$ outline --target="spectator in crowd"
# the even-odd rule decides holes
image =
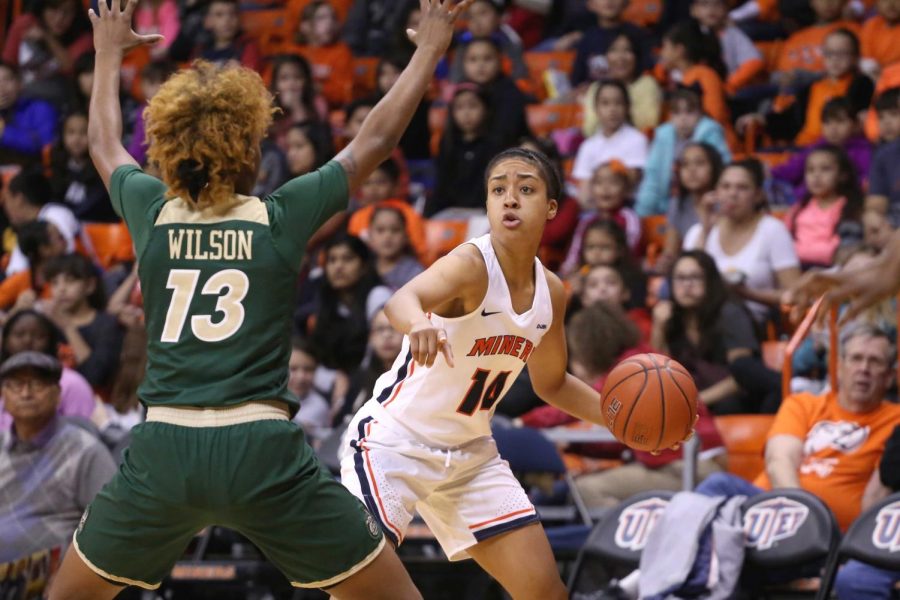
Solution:
[[[127,149],[129,153],[140,165],[146,164],[146,150],[147,144],[143,114],[149,102],[169,76],[175,72],[176,68],[174,64],[164,59],[147,64],[141,71],[140,88],[143,101],[136,111],[132,137]],[[93,67],[92,67],[90,84],[85,90],[91,90],[93,79]],[[88,109],[86,103],[84,109]]]
[[[762,323],[767,320],[771,308],[779,306],[782,291],[792,285],[800,276],[799,263],[790,233],[784,223],[766,213],[767,201],[762,187],[764,178],[762,166],[754,159],[745,159],[731,164],[724,169],[718,181],[715,195],[705,197],[699,209],[700,222],[689,230],[684,239],[684,249],[703,249],[713,258],[719,270],[731,283],[734,289],[744,300],[757,322]]]
[[[900,87],[893,87],[882,92],[876,99],[874,103],[874,108],[877,114],[878,134],[878,142],[881,144],[887,144],[897,139],[900,139]]]
[[[571,264],[581,252],[585,232],[592,223],[599,220],[613,221],[625,232],[628,249],[632,254],[637,255],[641,238],[641,226],[640,219],[635,211],[626,205],[631,190],[631,180],[628,168],[617,159],[599,165],[593,171],[588,189],[587,210],[583,211],[573,236],[566,262]]]
[[[447,120],[436,161],[437,178],[434,193],[426,205],[425,216],[430,218],[447,208],[467,208],[484,209],[485,201],[484,171],[489,161],[502,148],[491,132],[493,107],[487,94],[477,86],[468,83],[458,85],[449,107]],[[470,43],[469,52],[478,48]]]
[[[73,66],[73,78],[70,95],[65,104],[65,111],[82,110],[87,112],[92,91],[94,74],[96,62],[96,54],[92,51],[83,53],[75,62]],[[127,93],[123,90],[123,96]]]
[[[302,54],[310,64],[314,81],[331,108],[338,108],[351,100],[353,75],[353,57],[350,47],[340,40],[340,23],[334,7],[326,0],[313,0],[304,7],[300,18],[299,29],[292,43],[283,47],[281,52]]]
[[[766,489],[801,488],[818,496],[834,513],[843,532],[860,513],[864,492],[870,481],[878,478],[878,465],[887,440],[900,421],[900,406],[886,400],[885,396],[893,379],[893,367],[896,360],[895,347],[883,331],[871,325],[853,323],[843,329],[840,338],[838,389],[816,396],[806,393],[793,395],[785,399],[768,434],[765,453],[767,470],[751,484],[732,474],[720,474],[703,482],[696,491],[703,494],[731,496],[738,494],[753,496]]]
[[[659,301],[653,309],[653,332],[650,345],[671,356],[687,368],[694,378],[699,392],[698,399],[715,414],[773,412],[777,406],[766,406],[763,397],[751,397],[742,390],[732,370],[741,359],[755,360],[759,355],[759,346],[752,318],[741,302],[730,293],[712,258],[702,250],[684,252],[674,264],[668,280],[672,301]]]
[[[610,45],[622,32],[627,33],[640,43],[642,50],[640,55],[646,58],[650,56],[650,38],[643,29],[621,19],[626,6],[625,0],[588,0],[587,7],[596,16],[596,25],[586,29],[576,48],[577,52],[570,77],[573,86],[580,86],[585,82],[599,80],[608,66],[605,56]],[[647,68],[649,64],[638,64],[637,68],[640,73]]]
[[[19,70],[13,63],[2,61],[0,65],[0,164],[24,164],[32,162],[39,158],[42,148],[53,141],[57,133],[57,114],[53,106],[46,101],[34,98],[27,98],[22,95],[22,82]]]
[[[503,17],[507,2],[506,0],[475,0],[467,12],[467,28],[457,36],[456,41],[457,46],[451,70],[451,81],[456,82],[461,81],[463,76],[462,61],[466,45],[474,39],[488,38],[494,41],[500,49],[504,62],[508,62],[509,68],[506,72],[512,79],[524,79],[528,74],[522,51],[522,40],[513,28],[503,23]]]
[[[599,265],[591,268],[584,276],[577,302],[581,307],[590,307],[599,302],[605,302],[621,308],[625,313],[630,321],[639,329],[642,343],[649,343],[652,327],[652,321],[646,308],[640,305],[632,304],[631,299],[632,294],[631,289],[634,285],[630,280],[634,275],[632,271],[609,265]]]
[[[194,48],[194,58],[200,58],[223,66],[232,61],[254,70],[260,70],[262,63],[261,53],[255,41],[241,32],[240,21],[240,0],[211,0],[207,5],[203,23],[204,34]]]
[[[116,466],[107,449],[88,431],[59,418],[61,364],[56,358],[39,352],[27,351],[13,355],[0,365],[0,382],[6,409],[13,418],[11,430],[0,432],[0,494],[4,499],[0,506],[0,563],[26,557],[34,552],[68,544],[85,510],[94,496],[116,471]]]
[[[874,90],[874,82],[858,71],[859,40],[851,30],[837,29],[826,37],[822,50],[824,57],[824,77],[801,90],[783,90],[775,100],[773,106],[774,110],[763,117],[767,133],[775,139],[792,140],[796,145],[804,146],[816,142],[823,134],[822,122],[823,108],[830,99],[844,97],[849,101],[854,119],[869,106]],[[744,121],[760,118],[749,114]]]
[[[381,56],[389,47],[393,32],[401,28],[405,31],[406,25],[405,18],[408,14],[408,6],[419,4],[411,0],[354,0],[344,26],[343,37],[355,56]]]
[[[722,50],[722,59],[727,70],[727,77],[725,81],[725,89],[729,95],[733,95],[749,84],[753,83],[763,75],[765,68],[765,63],[759,51],[748,36],[729,20],[727,0],[692,0],[689,13],[704,27],[718,36]]]
[[[724,126],[730,147],[736,146],[736,140],[731,125],[730,109],[727,104],[724,84],[725,66],[721,59],[721,48],[717,37],[713,33],[706,31],[693,19],[677,24],[665,34],[660,52],[660,58],[657,69],[665,88],[672,91],[680,86],[694,89],[702,99],[703,113]]]
[[[475,38],[468,43],[462,52],[462,73],[465,81],[479,86],[487,94],[490,104],[494,108],[491,124],[492,135],[504,147],[516,143],[518,139],[529,134],[526,118],[526,105],[533,102],[533,98],[526,95],[520,90],[513,79],[503,73],[500,48],[492,38]]]
[[[870,18],[863,24],[860,35],[862,46],[861,50],[862,62],[862,70],[877,80],[884,68],[900,61],[900,46],[896,42],[900,33],[900,5],[894,0],[876,0],[875,5],[876,14]]]
[[[885,215],[876,211],[871,210],[867,210],[862,214],[863,236],[863,243],[874,250],[879,253],[886,248],[891,237],[895,230]]]
[[[851,559],[838,571],[835,582],[835,588],[839,600],[890,600],[893,589],[900,580],[900,572],[880,568]],[[877,478],[875,472],[864,493],[861,503],[861,511],[866,511],[873,505],[891,494],[900,491],[900,426],[897,426],[887,440],[877,472]]]
[[[276,143],[267,137],[260,143],[260,163],[256,183],[252,189],[251,195],[262,198],[268,196],[289,179],[287,158]]]
[[[288,173],[290,177],[296,177],[311,172],[325,164],[331,150],[330,141],[324,137],[321,129],[312,124],[306,123],[299,123],[291,126],[284,137],[284,153],[287,161]]]
[[[34,307],[37,300],[50,297],[50,288],[43,271],[47,261],[67,253],[65,240],[52,223],[36,220],[20,225],[17,234],[19,247],[27,262],[27,268],[6,277],[0,283],[0,310],[7,310],[11,313]]]
[[[896,169],[900,161],[900,138],[879,147],[873,155],[868,182],[869,186],[865,203],[866,209],[874,210],[888,216],[892,226],[896,227],[900,226],[900,169]]]
[[[297,423],[301,426],[306,434],[313,440],[321,439],[330,426],[332,410],[330,403],[314,387],[314,377],[318,362],[310,342],[305,338],[295,336],[292,340],[292,348],[288,367],[289,371],[288,388],[300,401],[300,409],[293,419]]]
[[[849,100],[843,97],[830,99],[823,107],[821,116],[822,128],[822,138],[812,145],[797,151],[785,162],[771,169],[772,177],[780,181],[784,181],[792,186],[794,199],[802,199],[807,193],[805,182],[805,166],[807,156],[816,149],[825,145],[830,145],[842,148],[851,160],[859,177],[867,177],[871,162],[872,148],[867,139],[861,134],[857,117]]]
[[[659,124],[662,105],[662,95],[658,82],[645,70],[648,60],[643,54],[645,49],[633,33],[623,31],[617,35],[606,51],[606,70],[600,69],[602,60],[598,68],[601,79],[612,79],[622,82],[627,88],[630,104],[630,121],[634,127],[643,132],[649,132]],[[587,89],[582,101],[584,109],[583,134],[588,137],[595,134],[599,126],[595,99],[600,82],[595,80]]]
[[[668,100],[669,120],[655,129],[643,176],[635,200],[635,209],[639,215],[667,214],[670,195],[670,185],[676,159],[682,152],[689,142],[709,144],[717,150],[720,155],[720,162],[728,163],[732,159],[725,137],[725,131],[719,123],[703,115],[700,97],[692,89],[681,89],[671,93]]]
[[[271,134],[278,143],[282,144],[285,133],[292,125],[300,123],[317,123],[327,130],[328,108],[327,101],[316,91],[310,63],[301,55],[293,54],[277,55],[273,60],[270,90],[274,97],[276,106],[281,109],[281,113],[275,115]]]
[[[418,274],[425,269],[417,258],[408,236],[405,213],[399,209],[388,205],[377,205],[372,212],[368,233],[368,244],[373,254],[377,273],[386,286],[393,290],[399,289]]]
[[[139,35],[159,34],[163,36],[163,40],[150,48],[151,59],[158,60],[166,58],[169,46],[177,39],[181,25],[178,7],[176,0],[140,0],[134,15],[134,29]]]
[[[105,295],[94,265],[84,255],[72,254],[51,259],[45,267],[45,275],[51,287],[51,296],[41,310],[50,318],[63,334],[74,355],[75,367],[95,389],[110,385],[118,368],[122,342],[122,332],[115,318],[105,311]]]
[[[334,423],[340,425],[372,396],[377,379],[389,371],[402,348],[403,336],[392,327],[383,309],[379,309],[372,318],[368,336],[368,345],[365,358],[350,378],[348,389],[343,399],[342,405],[335,416]]]
[[[4,361],[15,355],[25,352],[37,352],[58,358],[62,341],[61,334],[54,324],[44,315],[32,309],[24,309],[11,316],[4,326],[0,352],[0,361]],[[59,382],[60,392],[57,413],[61,416],[78,417],[86,421],[92,419],[96,406],[95,395],[89,383],[75,370],[63,366]],[[12,416],[4,409],[0,401],[0,431],[8,431],[12,424]]]
[[[723,169],[723,161],[718,149],[704,142],[689,142],[683,149],[675,164],[675,192],[668,200],[666,224],[665,243],[654,267],[657,273],[667,273],[681,249],[684,239],[691,227],[699,223],[703,207],[714,203],[716,185]]]
[[[862,241],[863,233],[861,219],[863,200],[855,169],[844,151],[836,146],[824,145],[808,154],[805,167],[805,179],[807,194],[791,209],[786,219],[793,237],[797,256],[803,265],[825,267],[833,265],[837,250]]]
[[[63,121],[62,136],[50,150],[51,197],[60,201],[81,221],[94,222],[117,222],[108,194],[88,154],[87,133],[87,113],[79,111],[68,114]]]
[[[30,4],[30,10],[18,16],[13,23],[6,38],[2,56],[3,61],[18,68],[21,73],[22,81],[30,97],[40,97],[59,106],[63,105],[68,87],[64,77],[71,74],[76,60],[93,47],[87,16],[78,0],[37,0]]]
[[[598,126],[596,133],[584,141],[578,149],[572,171],[572,178],[579,183],[579,200],[584,208],[588,206],[590,182],[594,172],[599,165],[615,159],[624,164],[630,171],[630,179],[632,183],[637,182],[646,163],[648,148],[647,137],[629,123],[630,101],[627,89],[623,83],[615,80],[604,80],[598,85],[594,104],[597,110]]]
[[[431,104],[427,96],[420,103],[399,143],[399,149],[407,160],[412,161],[431,160],[430,147],[430,133],[428,121],[428,115]],[[386,95],[396,82],[400,74],[408,62],[408,58],[398,54],[393,54],[381,58],[376,68],[376,97],[380,99]]]
[[[63,205],[50,202],[52,194],[49,182],[38,169],[27,169],[13,177],[4,192],[3,207],[10,224],[15,228],[34,220],[45,221],[53,225],[56,230],[65,240],[67,252],[74,251],[76,238],[80,231],[80,224],[70,210]],[[17,245],[13,250],[6,268],[6,276],[28,269],[28,260]]]

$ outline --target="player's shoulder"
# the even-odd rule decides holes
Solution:
[[[441,259],[451,268],[459,271],[461,275],[472,277],[487,276],[487,265],[480,249],[472,243],[463,243],[456,247],[451,252]]]

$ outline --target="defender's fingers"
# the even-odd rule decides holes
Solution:
[[[95,25],[99,20],[99,16],[95,13],[93,9],[89,9],[88,11],[88,15],[90,22],[91,20],[92,25]]]
[[[98,5],[99,17],[103,18],[108,16],[110,12],[109,1],[111,0],[99,0]]]
[[[450,15],[451,19],[455,20],[459,14],[466,11],[470,7],[474,0],[463,0],[456,4],[450,11]]]
[[[138,4],[138,0],[128,0],[122,12],[122,16],[130,20]]]
[[[146,35],[138,35],[137,39],[140,45],[153,45],[161,42],[165,39],[163,35],[157,34],[148,34]]]

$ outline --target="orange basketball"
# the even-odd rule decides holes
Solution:
[[[656,354],[640,354],[622,361],[609,373],[602,391],[602,408],[607,427],[619,441],[634,449],[649,451],[663,450],[683,440],[691,430],[698,412],[697,405],[697,390],[692,377],[682,365],[667,356]]]

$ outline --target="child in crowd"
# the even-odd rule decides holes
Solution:
[[[597,87],[596,104],[599,127],[597,132],[582,143],[577,152],[571,175],[579,184],[579,200],[584,207],[589,205],[589,190],[592,176],[599,165],[615,159],[621,162],[629,169],[631,183],[636,182],[645,166],[648,152],[648,142],[646,136],[629,124],[628,117],[630,105],[627,89],[621,82],[613,80],[605,80]]]
[[[51,298],[41,305],[41,311],[49,317],[63,334],[74,355],[75,367],[94,388],[103,388],[111,384],[117,370],[122,343],[122,332],[115,318],[104,310],[105,295],[95,267],[85,256],[75,254],[53,258],[46,266],[45,275],[51,286]]]
[[[357,209],[353,211],[347,224],[347,232],[369,242],[373,214],[377,207],[391,207],[402,213],[407,237],[417,256],[424,256],[426,249],[424,220],[403,197],[398,191],[401,173],[398,163],[393,159],[389,159],[377,167],[361,185],[356,199],[359,205]]]
[[[492,38],[477,38],[470,41],[463,50],[462,67],[464,81],[480,86],[487,95],[491,106],[495,108],[491,123],[491,132],[495,139],[504,147],[514,144],[520,138],[529,134],[526,116],[526,104],[533,102],[533,98],[525,95],[511,78],[502,72],[501,49]]]
[[[503,0],[474,0],[467,12],[467,28],[457,36],[456,41],[457,47],[452,66],[450,78],[452,82],[460,82],[463,76],[462,71],[462,57],[466,45],[474,39],[483,38],[490,38],[499,46],[504,60],[509,62],[509,76],[514,79],[526,78],[528,73],[524,60],[522,50],[522,41],[516,31],[511,27],[503,22],[503,15],[507,3]]]
[[[702,142],[690,142],[683,150],[675,164],[676,185],[675,194],[668,200],[665,245],[655,265],[656,273],[666,273],[680,252],[684,238],[691,227],[700,222],[700,212],[714,203],[709,197],[715,195],[715,188],[725,163],[717,148]]]
[[[330,153],[330,141],[323,135],[320,129],[310,124],[294,124],[288,130],[284,139],[284,149],[290,177],[296,177],[313,171],[324,165]]]
[[[430,217],[447,208],[467,208],[484,209],[485,197],[484,172],[488,162],[502,148],[491,134],[492,112],[489,97],[482,89],[472,84],[459,84],[449,106],[448,122],[441,139],[439,154],[436,161],[437,179],[435,192],[426,205],[425,216]],[[470,45],[469,52],[474,46]]]
[[[44,267],[48,261],[66,253],[66,243],[53,224],[44,221],[36,220],[25,224],[18,228],[17,236],[19,246],[27,261],[27,268],[4,278],[0,284],[0,309],[12,313],[34,307],[36,300],[49,297],[50,289],[44,274]]]
[[[874,103],[874,107],[877,115],[878,131],[878,142],[883,145],[889,144],[900,137],[900,87],[893,87],[882,92],[876,99]]]
[[[256,42],[241,32],[239,15],[240,11],[240,0],[212,0],[207,6],[203,24],[206,38],[194,47],[194,56],[221,65],[234,61],[250,69],[259,71],[262,66],[261,52]]]
[[[771,173],[774,179],[788,183],[793,187],[793,199],[800,199],[806,195],[805,174],[806,159],[811,151],[824,145],[832,145],[842,148],[847,154],[861,178],[866,178],[870,167],[872,151],[871,145],[861,132],[852,104],[843,96],[828,101],[822,109],[822,137],[810,147],[797,151],[785,162],[772,168]]]
[[[824,105],[833,98],[844,97],[850,102],[853,118],[868,107],[874,91],[874,84],[868,77],[860,73],[858,68],[859,40],[851,30],[841,28],[830,33],[826,38],[822,49],[825,77],[795,95],[783,88],[773,105],[774,110],[764,116],[764,121],[767,133],[775,139],[792,140],[796,145],[805,146],[813,143],[822,136],[821,116]],[[759,118],[747,114],[746,120]]]
[[[641,341],[645,343],[649,342],[652,325],[652,320],[649,313],[645,307],[635,305],[631,301],[631,289],[634,285],[627,280],[634,273],[609,265],[599,265],[591,268],[584,277],[583,284],[579,299],[581,307],[590,307],[599,302],[604,302],[612,304],[622,309],[641,333]]]
[[[328,104],[322,96],[316,93],[310,64],[303,56],[294,54],[278,55],[273,60],[270,90],[280,111],[275,116],[270,134],[279,145],[283,143],[283,137],[291,126],[298,123],[315,123],[323,129],[323,134],[332,135],[328,123]]]
[[[827,36],[834,31],[842,28],[858,34],[860,30],[855,22],[843,19],[844,10],[849,0],[814,0],[810,5],[815,14],[816,21],[813,25],[799,30],[790,35],[784,43],[780,52],[775,71],[771,76],[771,81],[787,92],[798,92],[820,77],[825,68],[824,59],[824,43]]]
[[[136,116],[133,126],[133,135],[127,149],[129,153],[140,165],[144,165],[146,161],[146,152],[147,144],[143,114],[150,101],[156,94],[162,85],[176,70],[176,66],[168,61],[157,61],[147,64],[141,71],[140,89],[143,97],[143,101],[136,112]],[[93,68],[91,74],[91,86],[93,82]]]
[[[739,28],[729,21],[727,0],[692,0],[690,8],[691,16],[707,29],[717,34],[722,48],[722,57],[728,73],[725,83],[725,88],[728,94],[733,95],[742,88],[755,81],[764,73],[765,63],[759,51],[748,36]]]
[[[112,208],[108,194],[89,156],[87,135],[88,123],[87,113],[79,111],[69,114],[64,120],[62,137],[53,146],[50,153],[50,178],[52,197],[61,201],[80,221],[97,222],[117,222],[118,218]]]
[[[151,58],[157,60],[165,57],[169,47],[177,37],[180,30],[180,20],[178,6],[175,0],[140,0],[134,15],[134,29],[139,35],[161,34],[164,39],[150,47]]]
[[[730,162],[731,156],[725,137],[725,131],[717,122],[703,115],[700,98],[694,90],[682,89],[672,92],[669,99],[669,121],[656,128],[650,150],[645,170],[636,196],[635,209],[639,215],[644,216],[667,213],[673,167],[676,159],[690,142],[709,144],[719,152],[721,162]]]
[[[897,42],[900,37],[900,3],[895,0],[875,0],[875,7],[877,14],[869,19],[863,24],[860,36],[861,42],[862,70],[877,80],[883,69],[889,65],[900,62],[900,46]]]
[[[320,440],[331,424],[331,415],[332,411],[330,403],[313,386],[315,372],[319,365],[311,344],[304,338],[294,336],[292,340],[292,349],[288,366],[289,371],[288,388],[300,401],[300,409],[292,420],[302,427],[307,434],[313,441]]]
[[[679,86],[695,88],[702,99],[703,112],[725,127],[729,146],[734,147],[736,143],[730,124],[730,111],[727,104],[724,81],[726,69],[721,57],[721,46],[715,34],[705,31],[695,20],[688,20],[677,24],[667,31],[663,39],[656,71],[665,87],[671,91]]]
[[[582,213],[573,237],[566,262],[570,263],[580,252],[583,241],[584,233],[593,222],[603,220],[615,222],[625,233],[629,251],[633,254],[637,254],[640,245],[641,227],[640,219],[634,210],[625,205],[630,193],[630,180],[628,168],[616,159],[602,164],[595,169],[590,181],[589,190],[589,209]]]
[[[801,202],[793,207],[785,219],[795,240],[795,250],[802,264],[813,266],[831,266],[835,259],[835,254],[839,247],[851,245],[861,241],[863,234],[861,220],[863,198],[853,165],[843,150],[835,146],[825,145],[807,155],[805,170],[805,181],[808,192]]]
[[[430,144],[430,138],[431,134],[428,122],[428,115],[431,103],[426,96],[420,103],[409,125],[401,137],[398,147],[404,157],[409,161],[431,161]],[[381,58],[376,68],[376,95],[379,99],[385,96],[396,82],[401,72],[408,65],[408,58],[399,54],[393,54]]]
[[[293,42],[282,48],[282,53],[302,53],[311,65],[313,77],[321,92],[331,108],[337,108],[352,100],[353,57],[349,46],[340,41],[340,23],[334,7],[326,0],[314,0],[306,5],[301,15],[298,32]]]
[[[576,87],[603,77],[606,70],[605,55],[610,44],[624,31],[639,41],[643,51],[639,54],[648,58],[651,54],[650,50],[651,42],[644,29],[623,21],[622,16],[627,4],[626,0],[588,0],[587,8],[596,15],[596,25],[585,30],[576,48],[577,54],[570,74],[572,85]],[[644,64],[637,67],[640,72],[649,66]]]
[[[862,217],[863,235],[863,244],[879,253],[884,250],[894,232],[894,228],[884,213],[872,210],[865,210]]]
[[[374,257],[376,271],[384,284],[393,290],[397,290],[425,269],[417,258],[407,233],[407,220],[404,212],[397,208],[387,205],[376,205],[373,210],[368,230],[367,242]]]

